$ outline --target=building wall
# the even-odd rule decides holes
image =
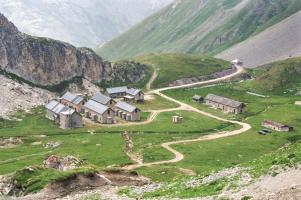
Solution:
[[[263,127],[277,131],[284,132],[289,132],[290,130],[290,128],[286,126],[281,127],[275,126],[274,126],[271,124],[267,123],[263,123],[262,125]]]
[[[49,118],[47,119],[57,122],[55,123],[59,123],[59,116],[57,115],[53,112],[49,110],[47,110],[46,113],[46,118]],[[56,116],[58,117],[55,117]]]
[[[70,107],[71,108],[75,110],[80,113],[83,113],[83,109],[84,101],[83,101],[77,105],[70,102],[66,100],[62,99],[61,102],[63,104]]]
[[[242,106],[235,108],[220,104],[219,103],[208,100],[206,100],[206,104],[213,107],[221,110],[225,112],[230,113],[239,114],[243,112],[243,108]]]
[[[83,117],[79,114],[75,112],[75,113],[71,114],[73,115],[68,115],[60,114],[60,128],[64,129],[75,128],[79,128],[83,127],[82,118]]]
[[[140,121],[141,119],[141,111],[133,112],[131,113],[121,109],[117,108],[115,110],[116,117],[117,115],[118,117],[123,119],[127,121]]]
[[[88,112],[89,114],[89,116],[84,116],[91,119],[96,122],[104,124],[108,124],[110,121],[108,119],[109,117],[113,119],[114,120],[115,115],[113,110],[110,109],[103,114],[100,114],[94,111],[87,108],[85,108],[85,112]],[[95,118],[93,118],[93,115],[95,115]]]

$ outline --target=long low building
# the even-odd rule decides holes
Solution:
[[[119,101],[114,107],[115,115],[127,121],[140,121],[141,119],[141,110],[134,106],[122,101]]]
[[[72,109],[65,105],[55,100],[51,100],[46,106],[47,111],[46,112],[46,117],[51,120],[57,122],[55,123],[59,123],[61,128],[65,129],[74,128],[79,128],[83,126],[82,120],[82,116],[77,112],[73,109]]]
[[[285,125],[281,123],[275,122],[271,120],[265,120],[262,122],[262,126],[266,128],[281,132],[288,132],[293,130],[293,127],[286,125]]]
[[[231,113],[238,114],[242,113],[245,107],[245,104],[241,102],[237,101],[227,98],[212,94],[208,94],[206,98],[205,99],[205,103],[208,105],[213,107],[214,108],[219,109],[227,113]]]
[[[96,122],[104,124],[111,124],[115,123],[115,118],[114,120],[115,114],[115,113],[113,109],[100,103],[93,100],[90,100],[84,105],[85,117],[91,119]]]
[[[107,88],[106,93],[106,94],[112,98],[124,98],[125,101],[130,102],[143,102],[144,100],[144,94],[141,90],[133,88],[129,88],[125,86],[123,86],[121,87]]]

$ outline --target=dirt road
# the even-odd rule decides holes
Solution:
[[[202,85],[220,82],[234,77],[239,75],[245,71],[242,67],[236,66],[238,70],[234,73],[220,78],[189,84],[180,86],[168,87],[154,90],[147,93],[150,94],[156,94],[169,101],[175,102],[180,105],[181,110],[186,110],[198,113],[205,116],[221,121],[239,125],[243,128],[238,130],[223,132],[207,135],[196,139],[186,140],[174,141],[160,144],[161,146],[176,156],[173,159],[169,160],[155,162],[149,163],[138,163],[131,165],[126,166],[122,169],[133,170],[142,167],[148,166],[165,164],[178,162],[184,159],[185,157],[183,154],[171,147],[173,145],[187,143],[191,143],[195,142],[213,140],[221,138],[228,137],[240,134],[245,132],[251,129],[251,127],[249,124],[241,122],[225,119],[214,115],[200,110],[194,107],[182,102],[161,93],[163,91],[172,89],[185,88]],[[151,85],[153,80],[147,84]]]

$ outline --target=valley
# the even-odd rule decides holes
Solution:
[[[21,31],[0,12],[0,199],[7,200],[87,200],[120,199],[129,200],[140,199],[257,200],[300,199],[301,145],[301,61],[299,43],[299,18],[301,5],[299,0],[220,0],[180,0],[170,1],[152,0],[145,3],[134,4],[136,0],[118,1],[94,0],[89,3],[62,1],[59,7],[58,1],[29,2],[25,7],[21,0],[11,1],[2,0],[6,4],[0,5],[0,9],[26,8],[18,17],[29,16],[24,21],[35,19],[40,9],[47,9],[44,14],[48,17],[53,15],[53,9],[57,9],[56,18],[68,7],[67,16],[77,16],[75,28],[69,19],[52,18],[56,21],[66,22],[69,26],[58,26],[58,36],[65,38],[61,31],[77,32],[66,38],[87,46],[98,41],[94,36],[102,33],[107,28],[121,27],[118,31],[106,30],[108,34],[102,40],[111,39],[135,21],[129,22],[141,14],[150,16],[120,36],[95,49],[80,47],[53,39],[28,35]],[[73,31],[80,27],[84,30],[86,26],[94,27],[96,22],[98,29],[87,29],[87,34],[81,35],[85,31]],[[107,17],[106,11],[113,8],[112,17]],[[160,10],[153,15],[151,10]],[[128,18],[115,16],[124,16],[125,11]],[[105,27],[100,19],[105,19]],[[32,15],[27,13],[34,8]]]
[[[145,102],[144,109],[151,113],[154,108],[161,109],[177,108],[180,103],[185,111],[167,111],[159,114],[146,125],[90,127],[71,130],[61,130],[54,124],[44,118],[43,108],[37,108],[30,113],[13,116],[17,121],[2,121],[1,135],[5,137],[15,137],[22,138],[24,144],[8,149],[4,148],[1,155],[1,174],[7,174],[26,166],[40,166],[46,155],[73,155],[84,160],[85,164],[75,171],[70,171],[67,177],[74,173],[91,172],[101,170],[109,170],[121,168],[126,169],[135,169],[139,174],[150,178],[161,185],[157,190],[142,193],[143,197],[149,197],[164,196],[169,198],[176,197],[194,197],[218,194],[228,183],[222,178],[213,185],[199,184],[190,188],[186,186],[191,178],[191,173],[203,178],[213,172],[237,166],[241,167],[254,179],[266,173],[268,168],[254,165],[252,161],[271,154],[284,145],[291,143],[293,149],[298,147],[300,133],[298,119],[301,111],[299,106],[295,105],[295,101],[299,99],[294,93],[282,95],[255,90],[252,86],[253,80],[246,80],[242,82],[234,81],[228,82],[223,78],[215,80],[210,80],[200,83],[195,83],[191,85],[170,87],[147,92],[155,97]],[[244,113],[237,115],[226,114],[203,105],[192,101],[191,97],[196,94],[204,96],[210,92],[247,102],[247,109]],[[295,131],[291,133],[276,133],[266,136],[256,134],[261,126],[261,121],[267,118],[277,120],[294,126]],[[39,173],[28,177],[21,181],[27,192],[31,192],[42,189],[50,181],[46,178],[42,181],[32,181],[39,177],[41,173],[53,173],[38,167]],[[125,130],[130,133],[134,146],[133,151],[135,155],[139,155],[142,159],[143,164],[135,164],[124,152],[124,142],[120,134]],[[172,124],[170,120],[175,113],[180,114],[184,119],[183,123],[176,125]],[[272,157],[264,161],[265,166],[283,165],[288,161],[275,163]],[[52,149],[45,149],[42,145],[55,141],[61,145]],[[270,95],[267,98],[251,95],[247,91]],[[121,192],[131,196],[136,194],[124,188]],[[253,127],[240,130],[240,125],[245,123]],[[275,115],[279,110],[288,111],[287,115]],[[294,157],[293,163],[299,163],[299,157]],[[64,173],[58,172],[55,177],[65,176]],[[168,101],[174,102],[169,108]],[[78,146],[77,150],[72,149],[74,145]],[[216,80],[219,84],[211,86]],[[200,189],[208,187],[208,191]],[[231,124],[238,122],[239,126]],[[256,71],[247,73],[256,74]],[[245,131],[246,133],[235,135]],[[230,184],[235,184],[232,180]]]

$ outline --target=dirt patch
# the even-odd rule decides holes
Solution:
[[[23,144],[23,142],[20,138],[16,138],[10,137],[12,138],[0,138],[0,148],[13,148],[19,145]]]
[[[72,196],[82,191],[86,191],[103,188],[109,185],[113,187],[116,186],[120,187],[125,186],[142,186],[148,184],[149,180],[143,177],[139,176],[135,173],[116,170],[114,171],[110,171],[102,172],[95,174],[85,175],[81,174],[75,175],[66,180],[60,181],[55,182],[48,185],[43,191],[45,198],[43,199],[55,199],[63,197],[68,195]]]

